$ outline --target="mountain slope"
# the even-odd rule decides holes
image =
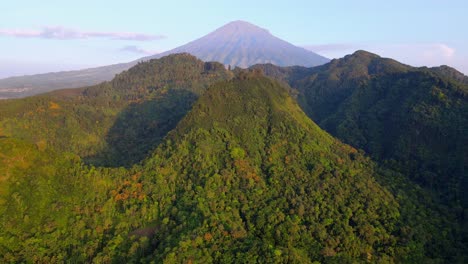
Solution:
[[[307,70],[296,71],[296,75],[287,72],[281,78],[299,91],[298,99],[306,113],[324,129],[345,142],[366,151],[378,160],[390,163],[393,168],[398,168],[416,182],[436,192],[439,196],[456,204],[460,202],[468,206],[468,198],[463,190],[467,187],[468,178],[466,174],[468,161],[468,152],[466,148],[468,141],[467,133],[468,119],[468,87],[461,82],[461,77],[452,69],[446,67],[429,69],[425,68],[415,68],[363,51],[359,51],[342,59],[334,60],[325,65]],[[266,66],[256,66],[262,68]],[[448,77],[458,77],[454,79]]]
[[[399,215],[398,207],[394,197],[375,181],[372,164],[353,149],[337,141],[323,131],[307,118],[284,88],[272,81],[255,75],[244,74],[234,81],[220,83],[208,89],[185,118],[146,162],[128,171],[118,170],[89,169],[78,164],[61,165],[49,174],[39,173],[33,179],[17,178],[17,187],[11,189],[6,202],[11,205],[3,211],[0,235],[0,254],[10,261],[32,261],[59,262],[64,260],[81,262],[138,261],[198,262],[293,261],[301,262],[324,261],[392,260],[407,252],[404,246],[398,245],[399,238],[395,237]],[[33,186],[38,190],[32,198],[28,193]],[[64,179],[70,174],[73,178],[73,185]],[[39,213],[50,204],[49,214]],[[17,224],[17,219],[26,217],[27,221]],[[65,185],[59,188],[61,178]],[[23,232],[21,228],[32,228]]]
[[[141,63],[115,77],[112,81],[89,87],[57,91],[47,94],[16,100],[0,101],[0,137],[12,137],[61,152],[71,152],[84,158],[90,163],[104,165],[121,165],[128,166],[144,158],[176,124],[185,114],[199,95],[210,85],[218,81],[231,78],[232,74],[219,63],[205,63],[188,54],[176,54],[159,59]]]
[[[306,117],[284,88],[271,80],[251,74],[245,74],[230,82],[220,83],[209,88],[175,130],[169,134],[168,143],[158,150],[146,165],[142,178],[173,191],[158,199],[165,201],[174,194],[167,209],[168,224],[160,227],[159,242],[154,251],[154,256],[159,261],[232,262],[258,261],[263,262],[274,259],[279,262],[287,260],[301,262],[312,260],[348,260],[365,258],[369,255],[376,260],[391,259],[393,254],[385,249],[396,245],[391,231],[395,228],[398,211],[394,198],[373,180],[372,165],[352,149],[340,143],[325,133]],[[359,239],[367,228],[380,230],[379,238],[371,236]],[[200,236],[202,240],[191,246],[183,246]],[[214,255],[211,249],[215,244],[218,252]],[[380,208],[378,213],[370,208]],[[166,254],[158,254],[166,248]],[[376,239],[381,240],[377,246]]]
[[[270,34],[267,30],[263,29],[244,21],[234,21],[199,39],[177,48],[148,58],[157,57],[175,53],[186,52],[191,54],[205,61],[216,61],[227,65],[236,66],[244,68],[261,63],[270,63],[280,66],[315,66],[323,64],[330,61],[326,58],[304,49],[293,45]]]
[[[462,73],[453,68],[449,67],[450,66],[442,65],[444,66],[434,67],[430,68],[430,70],[435,72],[446,77],[460,82],[468,85],[468,76],[466,76]]]
[[[0,80],[0,99],[23,97],[59,89],[83,87],[110,80],[117,74],[135,65],[140,61],[145,61],[177,53],[189,53],[204,61],[216,61],[226,65],[246,67],[259,63],[271,63],[282,66],[300,65],[305,66],[314,66],[328,62],[328,59],[275,37],[266,30],[246,22],[240,21],[234,21],[201,38],[182,46],[166,52],[152,56],[142,58],[132,62],[75,71],[52,73],[8,78]]]
[[[303,263],[403,262],[412,263],[443,262],[463,262],[466,252],[452,213],[431,203],[425,192],[414,186],[397,173],[379,168],[359,151],[333,138],[308,118],[282,84],[261,76],[259,71],[250,72],[240,71],[234,79],[219,63],[204,63],[187,54],[172,56],[140,64],[119,76],[112,82],[97,87],[59,91],[46,95],[5,102],[12,124],[29,115],[26,106],[48,106],[41,114],[49,118],[32,118],[28,124],[19,123],[16,132],[43,124],[59,126],[71,118],[61,111],[76,110],[91,128],[85,134],[99,128],[105,119],[95,113],[108,113],[115,106],[114,111],[123,112],[124,120],[147,133],[125,132],[126,125],[118,126],[117,134],[125,134],[113,144],[138,134],[134,143],[123,148],[132,154],[133,148],[146,144],[145,136],[154,135],[159,138],[164,135],[147,115],[159,113],[158,103],[146,105],[146,101],[162,96],[169,90],[182,91],[186,89],[195,94],[202,94],[195,104],[189,101],[190,110],[160,144],[151,146],[150,153],[142,163],[128,168],[106,168],[84,165],[77,154],[63,155],[70,149],[50,148],[40,142],[31,142],[15,133],[0,138],[0,166],[11,172],[0,188],[0,262],[34,262],[57,263],[65,262],[128,263],[151,262],[229,262],[292,262]],[[80,141],[81,135],[60,138],[65,131],[83,128],[66,126],[53,142],[65,144],[89,144]],[[58,99],[74,101],[78,98],[90,103],[63,105]],[[164,116],[178,109],[162,107]],[[135,112],[132,107],[144,106]]]

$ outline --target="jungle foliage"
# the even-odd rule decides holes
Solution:
[[[280,68],[273,65],[258,65],[256,70],[227,70],[219,63],[204,63],[187,54],[174,55],[139,64],[108,82],[96,86],[55,92],[19,100],[2,101],[0,105],[0,261],[8,263],[27,262],[162,263],[361,263],[463,263],[467,261],[466,207],[460,201],[460,182],[467,178],[463,171],[466,136],[456,129],[456,124],[466,125],[466,86],[429,69],[416,69],[361,52],[318,68]],[[430,140],[431,136],[442,131],[457,142]],[[426,171],[432,172],[434,181],[430,184]],[[397,144],[406,134],[410,140]],[[263,72],[280,81],[263,76]],[[454,194],[443,190],[458,190]],[[376,162],[367,157],[367,151]]]

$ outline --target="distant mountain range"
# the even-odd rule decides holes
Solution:
[[[280,66],[291,66],[295,65],[308,67],[320,65],[328,62],[328,59],[315,53],[293,45],[272,35],[266,30],[244,21],[233,21],[205,36],[180,47],[158,54],[142,58],[132,62],[74,71],[60,72],[7,78],[0,80],[0,98],[16,98],[28,96],[58,89],[84,87],[111,80],[115,75],[135,65],[139,62],[162,57],[170,54],[181,53],[189,53],[204,61],[215,61],[227,65],[235,66],[246,68],[255,64],[270,63]]]

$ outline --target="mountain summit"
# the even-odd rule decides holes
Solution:
[[[49,91],[66,88],[74,88],[88,86],[111,80],[117,74],[135,65],[139,62],[162,57],[176,53],[189,53],[205,61],[217,61],[226,65],[237,66],[245,68],[252,65],[262,63],[270,63],[280,66],[291,66],[296,65],[309,67],[324,64],[330,60],[307,50],[293,45],[270,34],[267,30],[243,21],[233,21],[219,28],[205,36],[174,49],[159,54],[138,59],[132,62],[74,71],[51,73],[8,78],[0,80],[0,98],[12,98],[29,96]]]
[[[294,66],[294,65],[311,67],[323,64],[330,60],[317,54],[291,44],[274,36],[267,30],[244,21],[233,21],[219,28],[205,36],[180,47],[148,58],[158,58],[169,54],[185,52],[189,53],[205,61],[215,61],[220,62],[226,65],[237,66],[245,68],[260,63],[271,63],[280,66]]]
[[[259,27],[255,25],[245,21],[240,20],[234,21],[233,21],[219,28],[207,36],[210,36],[216,34],[224,34],[235,35],[237,34],[239,36],[246,35],[250,34],[255,35],[261,34],[270,35],[269,31],[265,29]]]

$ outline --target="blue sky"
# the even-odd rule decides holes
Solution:
[[[244,20],[265,28],[275,35],[298,46],[305,47],[330,58],[341,57],[358,49],[365,49],[386,57],[391,57],[408,64],[418,66],[426,65],[431,66],[446,64],[468,74],[468,34],[466,28],[468,24],[468,1],[449,0],[377,1],[358,0],[352,1],[266,1],[262,0],[198,1],[111,1],[15,0],[2,3],[0,21],[0,77],[82,68],[130,61],[147,55],[172,49],[204,35],[233,20]]]

